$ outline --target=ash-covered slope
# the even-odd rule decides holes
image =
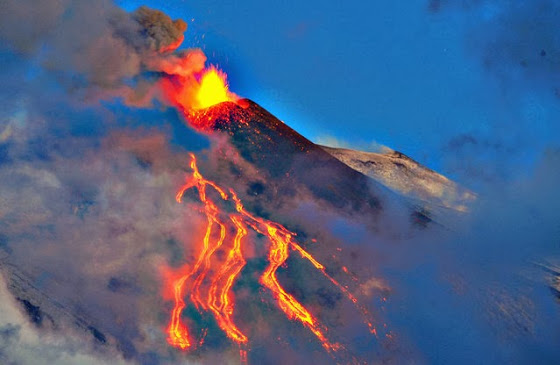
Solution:
[[[327,152],[350,167],[372,178],[392,190],[410,198],[417,199],[425,203],[430,207],[439,207],[451,209],[458,212],[467,212],[469,206],[476,198],[475,194],[444,176],[422,165],[400,152],[385,148],[378,153],[358,151],[349,149],[320,146]]]
[[[244,159],[265,175],[268,183],[273,182],[278,185],[274,199],[293,194],[301,187],[308,189],[315,198],[336,209],[345,209],[351,212],[365,214],[369,216],[377,216],[383,211],[385,203],[398,204],[395,200],[395,196],[378,182],[372,180],[362,173],[335,158],[322,147],[313,143],[288,126],[257,104],[246,98],[236,103],[224,102],[205,110],[196,117],[205,122],[209,129],[227,133],[230,141]],[[410,210],[411,222],[425,224],[431,219],[411,206],[403,208]]]
[[[301,183],[307,186],[319,198],[327,200],[337,207],[342,207],[348,205],[355,209],[367,209],[376,210],[381,209],[381,202],[377,197],[369,193],[370,187],[366,178],[362,174],[355,171],[342,164],[320,148],[252,101],[242,100],[243,107],[233,103],[222,103],[207,110],[205,116],[212,119],[214,124],[212,129],[229,133],[231,142],[244,159],[259,169],[267,172],[272,180],[281,179],[292,184]]]

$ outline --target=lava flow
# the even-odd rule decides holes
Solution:
[[[339,344],[330,342],[326,335],[327,329],[293,296],[287,292],[278,281],[276,274],[278,268],[285,263],[289,255],[289,248],[299,253],[302,258],[306,259],[335,285],[356,305],[358,300],[326,272],[325,267],[293,240],[295,234],[276,222],[257,217],[246,211],[241,201],[232,189],[227,190],[204,178],[198,169],[195,155],[191,154],[190,166],[193,172],[176,195],[176,201],[180,203],[186,191],[196,187],[207,221],[206,231],[202,241],[202,248],[196,261],[189,272],[177,278],[170,284],[173,290],[175,302],[167,332],[169,344],[184,350],[190,349],[202,344],[203,340],[193,341],[192,335],[181,319],[181,315],[186,306],[184,293],[189,293],[190,301],[201,312],[210,310],[218,325],[231,340],[240,345],[242,358],[246,357],[245,346],[248,342],[248,338],[236,325],[233,320],[235,302],[231,288],[246,263],[241,248],[250,228],[267,237],[270,247],[268,253],[268,266],[264,271],[259,281],[261,285],[270,290],[279,307],[289,319],[299,321],[315,335],[327,352],[331,354],[342,348]],[[218,263],[212,260],[216,250],[227,247],[225,261]],[[218,203],[230,202],[234,204],[235,210],[221,210]],[[209,283],[207,291],[201,290],[202,282]],[[228,237],[229,231],[235,232],[234,237]],[[365,322],[372,329],[371,322]],[[211,199],[215,196],[218,202]]]

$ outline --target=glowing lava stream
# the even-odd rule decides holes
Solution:
[[[181,314],[186,305],[184,299],[185,287],[190,278],[194,278],[190,292],[190,299],[198,310],[210,310],[219,326],[230,339],[242,346],[248,343],[248,338],[235,325],[232,318],[236,304],[230,289],[246,262],[241,251],[242,242],[248,231],[248,227],[267,237],[271,245],[268,256],[269,264],[258,281],[271,292],[279,307],[289,319],[299,321],[315,335],[325,349],[331,354],[343,346],[329,342],[325,334],[326,328],[294,297],[285,291],[278,281],[276,274],[279,267],[285,263],[288,258],[290,247],[306,259],[346,295],[357,306],[357,299],[343,286],[325,272],[325,267],[316,260],[292,239],[296,234],[277,223],[256,217],[246,211],[241,201],[233,190],[226,191],[213,182],[204,178],[199,172],[194,154],[190,154],[191,159],[190,166],[193,172],[176,196],[177,202],[181,202],[184,194],[190,188],[197,187],[200,201],[204,204],[204,212],[208,221],[203,241],[202,249],[191,271],[175,280],[172,284],[175,302],[168,329],[168,343],[185,351],[193,346],[188,329],[181,321]],[[230,227],[235,227],[236,233],[224,263],[216,270],[212,270],[212,256],[226,241],[226,222],[231,222]],[[208,197],[207,187],[214,189],[223,201],[234,201],[236,213],[221,212],[216,203]],[[211,283],[206,297],[201,294],[200,287],[207,277],[212,272]],[[212,234],[215,228],[219,229],[219,238],[212,240]],[[366,322],[370,329],[375,331],[371,322]],[[246,357],[246,351],[241,349],[242,358]],[[369,314],[359,306],[365,316]],[[221,220],[221,216],[226,216],[227,220]]]

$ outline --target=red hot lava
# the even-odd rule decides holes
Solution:
[[[202,345],[203,339],[196,343],[181,317],[186,305],[185,299],[186,295],[199,312],[206,311],[211,312],[217,323],[229,339],[240,345],[242,358],[246,358],[246,350],[249,338],[234,324],[235,300],[231,289],[246,263],[241,248],[250,229],[265,236],[269,241],[268,265],[259,279],[260,284],[271,292],[278,306],[290,320],[296,320],[302,323],[318,340],[327,352],[332,355],[343,347],[339,344],[331,342],[326,335],[327,328],[293,296],[287,292],[278,281],[276,272],[288,259],[290,248],[307,260],[347,296],[357,306],[357,300],[347,289],[326,273],[325,268],[308,252],[294,241],[295,234],[278,223],[257,217],[246,211],[241,201],[232,189],[226,189],[203,177],[198,169],[195,155],[191,154],[190,166],[193,171],[176,195],[176,200],[180,203],[185,192],[192,188],[196,188],[207,220],[206,230],[201,244],[202,248],[196,261],[189,271],[167,283],[172,289],[175,303],[167,331],[169,344],[183,350],[188,350]],[[227,253],[225,261],[218,263],[212,258],[219,248],[225,249]],[[228,201],[234,204],[236,211],[230,212],[220,209],[220,204]],[[373,333],[375,329],[370,321],[365,321]],[[204,282],[208,285],[208,289],[204,291],[200,288]],[[236,232],[233,238],[226,236],[232,231]],[[369,316],[365,309],[359,307],[365,316]],[[215,202],[211,196],[220,197]]]
[[[214,66],[209,66],[194,76],[190,74],[184,75],[177,71],[166,79],[162,80],[161,86],[168,101],[183,111],[192,126],[199,129],[206,129],[205,119],[195,117],[203,110],[220,103],[228,101],[237,102],[240,98],[230,91],[227,82],[227,76],[225,73]]]

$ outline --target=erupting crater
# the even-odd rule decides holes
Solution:
[[[240,99],[237,95],[230,91],[227,81],[227,75],[215,66],[211,65],[203,70],[194,77],[177,74],[170,75],[161,81],[161,88],[167,100],[181,111],[193,127],[203,130],[207,129],[211,126],[203,116],[207,109],[221,103],[228,102],[238,103]]]

